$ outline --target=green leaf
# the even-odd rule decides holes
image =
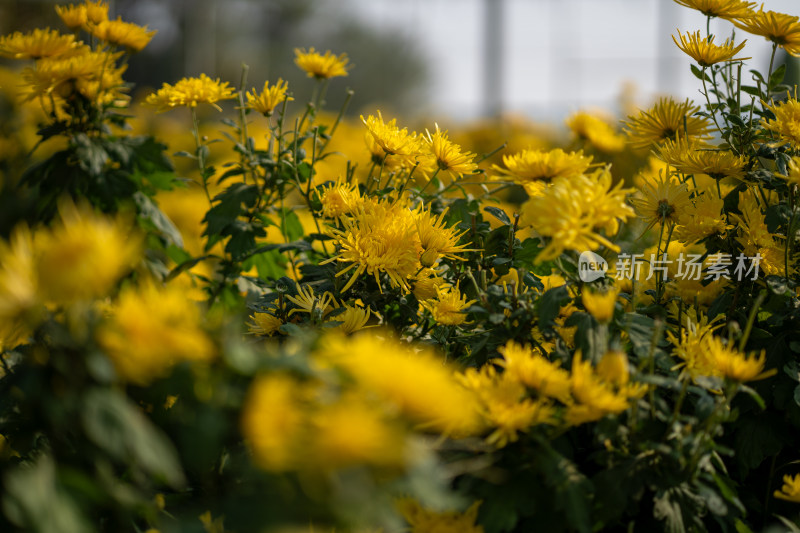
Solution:
[[[503,224],[510,225],[511,221],[507,214],[501,209],[497,207],[492,206],[484,207],[484,211],[485,211],[491,214],[496,218],[502,222]]]
[[[96,142],[85,134],[77,134],[72,138],[72,142],[75,148],[74,152],[79,164],[80,168],[93,177],[100,177],[109,159],[109,155],[100,143]]]
[[[785,75],[786,69],[786,64],[782,64],[774,70],[770,76],[769,80],[769,84],[770,90],[774,90],[783,80]]]
[[[139,211],[139,217],[153,228],[160,232],[163,237],[171,244],[179,247],[183,247],[183,241],[181,233],[168,217],[164,214],[152,200],[142,192],[135,192],[133,197]]]
[[[566,285],[563,285],[546,291],[538,301],[538,314],[541,327],[550,327],[554,324],[554,320],[558,315],[562,306],[569,302],[570,297],[567,291]]]
[[[134,405],[120,392],[108,389],[94,388],[85,393],[82,420],[86,434],[97,446],[122,463],[137,466],[149,474],[162,480],[173,488],[181,487],[185,482],[177,453],[171,443],[161,431],[142,413],[141,409]]]
[[[288,240],[293,241],[299,240],[303,236],[304,232],[302,225],[296,213],[290,209],[284,209],[281,219],[281,228],[282,234],[286,236]]]

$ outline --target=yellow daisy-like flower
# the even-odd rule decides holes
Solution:
[[[540,394],[550,398],[556,399],[565,404],[571,403],[571,382],[569,372],[561,367],[557,362],[552,362],[538,353],[534,353],[530,345],[521,345],[512,341],[508,341],[505,346],[498,350],[503,356],[502,360],[496,359],[492,361],[504,368],[504,374],[509,378],[536,390]]]
[[[270,313],[255,312],[250,316],[251,322],[248,323],[248,331],[252,334],[262,336],[273,336],[284,323],[280,318]]]
[[[783,475],[783,484],[780,490],[774,491],[773,496],[776,498],[785,500],[796,503],[800,503],[800,475],[790,476],[792,475]]]
[[[557,178],[578,176],[584,174],[592,164],[592,156],[584,156],[582,151],[574,152],[565,152],[561,149],[556,149],[549,151],[527,149],[512,155],[504,155],[502,159],[505,169],[496,165],[492,168],[524,187],[529,196],[534,196],[540,194],[546,184]]]
[[[691,204],[690,195],[686,185],[662,179],[646,183],[641,189],[639,197],[632,198],[631,202],[639,215],[647,221],[650,227],[658,223],[664,224],[677,222],[680,213]]]
[[[87,16],[87,22],[90,24],[100,24],[108,19],[109,5],[101,0],[94,1],[86,0],[84,4]]]
[[[118,46],[122,46],[133,52],[139,52],[149,44],[157,30],[148,31],[147,26],[143,27],[132,23],[126,22],[119,18],[112,21],[108,20],[95,25],[90,28],[90,33],[102,40],[110,44]]]
[[[343,305],[344,310],[327,318],[326,322],[340,322],[336,329],[348,335],[365,328],[371,316],[371,310],[358,305],[351,306],[347,304]]]
[[[327,291],[320,296],[316,295],[312,286],[296,284],[297,296],[287,296],[288,300],[297,306],[297,308],[290,310],[288,314],[290,316],[295,313],[307,313],[310,315],[318,315],[321,319],[335,309],[335,301],[333,295]]]
[[[432,314],[435,321],[440,324],[454,326],[466,323],[466,314],[465,310],[477,300],[467,300],[466,296],[461,294],[458,287],[448,287],[440,284],[436,289],[437,294],[435,299],[428,300],[421,302],[421,306]]]
[[[718,377],[718,372],[709,352],[705,350],[705,339],[711,336],[714,330],[722,326],[714,323],[717,319],[709,323],[708,318],[700,313],[696,313],[694,319],[689,318],[691,313],[687,313],[681,332],[680,339],[671,331],[667,331],[667,338],[676,347],[674,352],[683,362],[676,367],[684,367],[684,371],[694,380],[699,377],[704,376]]]
[[[726,224],[723,212],[724,201],[714,192],[706,191],[696,197],[678,214],[677,225],[674,230],[674,237],[679,241],[687,243],[694,243],[712,235],[721,234],[735,226]]]
[[[603,292],[596,292],[592,290],[585,290],[582,294],[582,301],[585,308],[599,323],[608,323],[612,318],[614,313],[616,300],[619,293],[619,289],[613,287]]]
[[[436,511],[422,507],[416,500],[407,498],[397,501],[397,508],[411,527],[409,533],[484,533],[484,528],[476,523],[480,501],[475,501],[465,512],[449,511]]]
[[[86,25],[88,21],[88,15],[86,5],[82,4],[75,5],[72,4],[68,5],[59,5],[55,6],[55,11],[65,25],[71,30],[75,31],[80,29]]]
[[[692,104],[688,99],[679,103],[668,97],[659,99],[649,110],[642,110],[637,117],[630,116],[625,123],[630,144],[637,149],[651,148],[653,144],[659,144],[667,140],[673,140],[678,136],[688,136],[689,140],[702,140],[710,138],[712,121],[704,117],[694,116],[701,108]]]
[[[774,120],[763,119],[762,124],[767,129],[776,132],[782,140],[791,143],[796,147],[800,146],[800,102],[795,98],[788,98],[787,100],[766,106],[775,116]]]
[[[411,289],[418,302],[435,298],[437,294],[437,287],[443,284],[444,280],[436,275],[436,271],[430,268],[423,268],[411,281]]]
[[[708,67],[717,63],[749,59],[751,58],[733,57],[745,47],[746,40],[737,45],[728,39],[721,45],[715,45],[713,36],[706,38],[701,36],[699,31],[693,33],[679,34],[680,42],[673,35],[672,38],[678,48],[691,57],[702,67]]]
[[[729,151],[721,150],[696,149],[689,156],[688,160],[677,167],[680,171],[686,174],[704,174],[716,180],[727,178],[732,178],[743,180],[746,174],[745,169],[747,165],[747,158],[743,156],[737,155]]]
[[[120,55],[86,50],[81,54],[43,59],[37,62],[36,68],[29,68],[24,70],[22,76],[26,83],[27,101],[35,98],[52,96],[68,98],[75,88],[94,88],[94,90],[84,94],[87,98],[98,93],[95,86],[91,85],[102,81],[102,86],[108,90],[119,86],[113,83],[119,81],[121,86],[121,78],[122,70],[114,67],[115,61]]]
[[[625,197],[631,190],[622,188],[622,181],[613,186],[610,172],[604,169],[590,176],[581,175],[568,179],[559,179],[538,196],[534,196],[522,206],[520,222],[521,226],[530,225],[537,234],[551,238],[550,242],[536,257],[536,263],[554,259],[566,249],[580,252],[598,249],[601,245],[616,251],[620,249],[597,231],[603,230],[610,235],[618,231],[619,221],[633,216],[634,212],[626,202]]]
[[[396,119],[392,119],[387,124],[382,117],[380,110],[377,110],[377,117],[370,115],[365,119],[363,115],[359,116],[377,145],[388,155],[397,155],[406,156],[419,154],[421,150],[421,144],[417,136],[408,132],[407,128],[400,129],[396,123]]]
[[[65,35],[55,30],[37,28],[29,33],[16,32],[11,35],[0,37],[0,56],[15,59],[38,59],[62,55],[81,45],[81,43],[76,41],[74,35],[69,34]]]
[[[584,140],[597,149],[606,153],[616,153],[624,149],[625,142],[624,137],[618,134],[610,124],[596,115],[586,112],[576,112],[567,119],[566,123],[570,130],[579,138]]]
[[[322,187],[318,192],[319,198],[322,205],[322,214],[325,218],[332,219],[338,219],[344,216],[353,214],[364,204],[357,183],[349,183],[340,177],[336,182]]]
[[[293,97],[287,95],[288,83],[282,79],[280,77],[274,85],[270,86],[268,81],[264,83],[263,89],[261,93],[257,93],[255,88],[250,92],[247,93],[247,102],[246,107],[261,113],[267,117],[271,116],[276,107],[286,101],[294,101]]]
[[[359,213],[342,221],[344,226],[344,230],[332,229],[331,231],[340,253],[322,264],[335,261],[351,263],[348,267],[338,272],[337,277],[355,269],[350,279],[342,289],[342,293],[350,288],[359,276],[365,272],[375,277],[376,282],[380,285],[379,274],[384,273],[389,277],[392,286],[398,286],[407,291],[409,286],[407,280],[419,270],[419,242],[415,237],[415,226],[410,211],[400,203],[391,204],[387,201],[365,205]]]
[[[440,256],[457,260],[463,259],[453,254],[474,251],[468,249],[469,243],[459,245],[458,241],[468,230],[459,232],[456,227],[447,227],[444,218],[448,210],[446,209],[438,215],[433,215],[430,210],[420,206],[413,214],[418,236],[423,252],[420,258],[421,264],[427,268],[432,266]]]
[[[434,163],[433,167],[441,173],[446,173],[455,178],[459,177],[464,174],[470,174],[474,172],[478,169],[477,164],[474,163],[475,154],[468,152],[462,152],[461,147],[448,139],[447,131],[440,131],[437,123],[434,135],[427,131],[427,136],[423,137]]]
[[[739,17],[733,21],[736,26],[754,35],[759,35],[776,44],[794,56],[800,56],[800,22],[798,17],[771,11],[764,11],[763,6],[757,12],[753,11],[748,15]]]
[[[787,167],[787,174],[785,175],[778,174],[778,176],[784,179],[790,187],[793,185],[800,185],[800,157],[795,156],[791,160]]]
[[[144,104],[156,107],[158,112],[164,112],[174,108],[183,106],[194,108],[199,104],[206,103],[221,111],[221,108],[217,105],[218,101],[234,98],[235,90],[229,86],[228,82],[222,82],[218,79],[211,79],[206,74],[202,74],[197,78],[184,78],[178,81],[174,86],[164,83],[162,88],[155,93],[149,95]]]
[[[308,77],[314,77],[318,79],[327,79],[335,77],[347,76],[348,64],[349,60],[346,54],[334,55],[329,50],[323,55],[317,52],[312,46],[308,51],[299,48],[295,49],[295,64],[304,71],[306,72]]]
[[[752,9],[756,6],[756,2],[749,2],[741,0],[674,0],[680,5],[700,11],[704,15],[710,17],[719,17],[725,19],[730,20],[747,16],[752,13]]]
[[[707,356],[715,367],[716,372],[719,376],[739,382],[748,382],[767,378],[775,374],[776,368],[764,372],[765,358],[765,351],[763,350],[757,355],[747,356],[733,347],[726,345],[720,337],[709,335],[703,339],[702,349],[706,352]]]

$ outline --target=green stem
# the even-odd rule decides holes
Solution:
[[[739,350],[743,352],[744,351],[748,340],[756,317],[759,310],[767,295],[766,290],[761,290],[750,311],[744,332],[739,343]]]
[[[212,203],[207,184],[205,155],[203,150],[204,146],[201,141],[199,130],[199,123],[195,107],[191,107],[192,122],[193,126],[192,129],[196,145],[196,154],[199,169],[201,173],[201,181],[206,196],[210,204]]]

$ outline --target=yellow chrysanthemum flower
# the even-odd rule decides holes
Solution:
[[[256,93],[255,88],[247,94],[247,102],[246,107],[254,110],[268,117],[272,115],[274,109],[285,101],[294,101],[293,97],[287,95],[288,83],[282,79],[280,77],[274,85],[270,86],[268,81],[264,83],[264,87],[261,93]]]
[[[463,373],[458,374],[457,377],[463,386],[474,393],[479,400],[481,408],[480,412],[487,426],[494,429],[486,439],[487,443],[498,448],[505,447],[508,443],[517,441],[520,433],[538,425],[556,423],[555,410],[550,400],[543,397],[531,399],[524,385],[505,373],[500,374],[493,365],[485,365],[479,370],[470,367]]]
[[[677,222],[680,213],[691,204],[690,195],[686,185],[662,179],[647,183],[641,188],[640,196],[630,199],[640,217],[647,221],[649,226],[657,224],[665,224]]]
[[[148,95],[144,104],[156,107],[158,112],[164,112],[174,108],[183,106],[194,108],[199,104],[206,103],[221,111],[216,102],[234,98],[235,90],[229,86],[228,82],[221,82],[218,78],[213,80],[205,74],[201,74],[199,78],[184,78],[178,81],[174,86],[164,83],[162,88],[155,93]]]
[[[622,189],[622,181],[612,186],[612,178],[607,169],[602,169],[589,176],[579,175],[569,179],[559,179],[537,196],[532,197],[521,207],[520,226],[531,226],[536,233],[550,238],[550,242],[536,257],[536,263],[554,259],[566,249],[580,252],[598,249],[601,245],[617,251],[620,249],[597,231],[602,230],[609,235],[616,233],[619,227],[619,221],[633,216],[633,210],[624,199],[631,189]]]
[[[201,326],[201,313],[195,302],[187,298],[183,289],[178,286],[160,287],[151,281],[142,285],[126,287],[120,294],[118,302],[113,307],[112,315],[97,332],[97,340],[108,354],[119,374],[125,380],[144,385],[166,374],[172,366],[183,361],[208,361],[216,355],[214,345]]]
[[[0,38],[0,56],[15,59],[38,59],[62,55],[81,45],[72,34],[62,34],[56,30],[42,29],[37,29],[25,34],[18,32]]]
[[[316,319],[322,319],[334,309],[336,303],[332,293],[326,292],[319,296],[316,295],[312,286],[308,285],[301,285],[296,282],[297,296],[287,295],[287,300],[298,306],[288,312],[288,317],[295,313],[306,313],[313,316],[316,315]]]
[[[147,46],[155,34],[156,30],[148,31],[147,26],[143,27],[132,23],[126,22],[119,17],[115,20],[108,20],[92,26],[89,33],[110,44],[124,47],[133,52],[139,52]]]
[[[35,254],[32,234],[26,225],[20,225],[14,229],[8,242],[0,239],[0,350],[10,349],[25,341],[32,332],[32,327],[39,319],[37,308],[41,308],[35,265]]]
[[[363,199],[356,183],[348,183],[345,179],[340,177],[335,183],[329,184],[322,187],[318,190],[318,194],[322,208],[322,216],[329,219],[339,219],[344,216],[351,215],[357,212],[363,204]]]
[[[86,300],[106,296],[113,286],[140,258],[141,239],[131,235],[131,227],[118,219],[113,219],[96,214],[90,208],[83,206],[79,208],[68,200],[59,204],[60,219],[50,231],[37,231],[34,237],[37,275],[42,297],[49,301],[66,304],[79,300]]]
[[[659,99],[649,110],[642,110],[637,117],[630,116],[625,123],[630,144],[637,149],[644,149],[651,148],[653,144],[659,144],[668,139],[675,139],[677,135],[686,136],[691,140],[701,141],[710,137],[712,123],[708,118],[696,116],[700,108],[694,105],[688,100],[679,103],[668,97]]]
[[[453,326],[464,324],[466,321],[466,309],[477,301],[475,300],[467,300],[466,295],[462,295],[458,287],[449,287],[439,284],[436,288],[436,298],[421,302],[420,306],[432,314],[434,320],[439,324]]]
[[[280,318],[271,313],[255,312],[250,316],[251,322],[247,323],[249,333],[261,336],[273,336],[284,323]]]
[[[295,49],[295,64],[300,68],[307,73],[308,77],[314,77],[318,79],[328,79],[334,77],[347,76],[348,64],[349,60],[346,54],[334,55],[329,50],[323,55],[317,52],[312,46],[308,51],[299,48]]]
[[[518,153],[502,157],[505,169],[494,164],[493,168],[524,187],[529,196],[534,196],[540,194],[546,184],[558,178],[567,178],[582,175],[588,170],[592,162],[592,156],[584,156],[582,151],[574,152],[565,152],[561,149],[556,149],[549,151],[527,149]]]
[[[435,298],[437,294],[437,287],[445,282],[442,278],[437,276],[436,271],[430,268],[423,268],[420,272],[416,274],[410,283],[412,292],[419,302]]]
[[[756,2],[749,2],[741,0],[674,0],[679,4],[699,11],[708,17],[718,17],[730,20],[737,18],[748,16],[756,5]]]
[[[613,287],[603,292],[596,292],[593,290],[586,290],[582,292],[582,302],[586,310],[600,323],[608,323],[613,316],[617,297],[619,293],[619,289]]]
[[[89,0],[85,0],[84,4],[86,11],[88,23],[96,25],[108,20],[109,7],[108,4],[100,0],[93,1]]]
[[[586,112],[575,112],[565,121],[568,127],[579,139],[583,139],[598,150],[607,153],[617,153],[624,149],[625,144],[625,140],[623,136],[619,135],[609,123],[594,114]]]
[[[722,326],[716,323],[717,319],[710,322],[707,317],[696,311],[693,320],[689,312],[685,317],[685,322],[682,326],[680,339],[671,331],[667,331],[667,338],[675,347],[674,354],[683,361],[678,367],[684,367],[686,373],[694,380],[703,376],[719,377],[714,362],[705,348],[705,338],[713,336],[713,331]]]
[[[757,11],[752,11],[748,15],[739,17],[732,21],[736,26],[754,35],[759,35],[783,48],[788,53],[794,56],[800,56],[800,24],[799,17],[771,11],[764,11],[763,6]]]
[[[400,129],[396,123],[396,119],[392,119],[387,124],[382,117],[380,110],[377,110],[377,117],[370,115],[365,119],[363,115],[360,116],[361,120],[376,143],[383,151],[386,155],[397,155],[404,156],[417,155],[421,153],[421,143],[417,136],[408,132],[407,128]]]
[[[695,60],[702,67],[707,67],[722,62],[739,61],[751,58],[733,57],[745,47],[746,40],[737,45],[728,39],[721,45],[715,45],[713,36],[706,38],[701,36],[699,31],[693,33],[679,34],[680,42],[673,35],[672,38],[678,48]]]
[[[736,238],[743,248],[743,254],[748,257],[760,256],[759,267],[760,271],[767,275],[785,275],[785,243],[777,241],[781,236],[770,233],[765,220],[765,214],[762,213],[760,204],[751,192],[740,197],[739,206],[740,214],[730,214],[731,219],[738,224],[740,235]],[[790,255],[789,268],[789,274],[795,271]]]
[[[330,229],[340,253],[322,264],[335,261],[351,263],[348,267],[338,272],[337,277],[355,269],[349,281],[341,290],[346,292],[362,273],[366,272],[374,277],[380,287],[379,274],[384,273],[389,277],[391,285],[401,287],[404,291],[408,290],[408,278],[412,277],[420,268],[419,256],[420,252],[419,241],[415,238],[416,228],[410,211],[400,202],[394,203],[383,201],[378,203],[365,205],[359,213],[343,220],[343,230]]]
[[[677,164],[676,168],[684,174],[704,174],[716,180],[728,178],[733,178],[739,180],[744,180],[746,172],[745,170],[748,162],[746,157],[738,155],[726,150],[712,150],[699,148],[690,152],[686,160]]]
[[[762,123],[765,128],[778,134],[780,138],[796,147],[800,147],[800,102],[795,98],[788,98],[787,100],[770,105],[766,107],[775,115],[775,119],[771,120],[763,119]]]
[[[344,310],[327,318],[326,322],[341,322],[334,328],[348,335],[367,327],[372,327],[367,325],[371,315],[371,309],[358,305],[351,306],[347,304],[343,305]]]
[[[538,353],[534,353],[530,345],[521,345],[512,341],[508,341],[505,346],[497,350],[504,356],[502,360],[492,360],[504,368],[504,373],[507,377],[535,390],[540,394],[549,398],[556,399],[565,404],[571,403],[571,382],[569,372],[561,367],[557,362],[552,362]]]
[[[706,190],[694,199],[678,213],[677,225],[674,230],[674,238],[684,243],[694,243],[712,235],[721,234],[734,227],[726,223],[723,211],[724,202],[716,193]]]
[[[424,508],[415,500],[407,498],[397,501],[397,508],[411,527],[409,533],[484,533],[484,527],[475,524],[481,502],[476,500],[464,513],[456,511],[437,511]]]
[[[785,180],[790,187],[793,185],[800,185],[800,157],[795,156],[791,160],[787,166],[787,175],[776,174]]]
[[[349,337],[339,334],[329,334],[324,337],[314,355],[318,362],[339,367],[351,375],[359,386],[387,402],[414,421],[426,428],[453,435],[473,435],[480,427],[477,399],[468,391],[458,384],[452,367],[446,364],[427,346],[405,344],[391,336],[390,332],[371,329]]]
[[[455,226],[447,228],[445,218],[448,208],[438,215],[434,215],[430,209],[426,210],[421,206],[412,212],[417,231],[418,238],[423,251],[420,257],[421,264],[427,268],[433,266],[439,257],[443,257],[455,260],[463,260],[455,254],[474,250],[468,249],[469,244],[457,244],[461,238],[468,230],[459,231]]]
[[[122,70],[115,67],[115,62],[119,55],[85,50],[84,53],[66,56],[49,58],[38,61],[36,67],[25,69],[22,74],[25,84],[26,100],[37,98],[54,96],[68,99],[74,89],[81,85],[88,88],[90,84],[101,82],[104,87],[118,81],[120,86]],[[88,98],[89,94],[83,94]],[[106,87],[112,89],[116,87]]]
[[[88,19],[87,5],[81,4],[76,5],[70,4],[68,5],[55,5],[55,11],[65,25],[71,30],[76,31],[86,26]]]
[[[783,484],[780,490],[774,491],[773,496],[776,498],[785,500],[796,503],[800,503],[800,475],[790,476],[792,475],[783,475]]]
[[[430,166],[439,171],[439,176],[443,173],[447,174],[454,179],[463,175],[474,173],[478,168],[474,162],[475,154],[468,152],[462,152],[461,147],[448,139],[447,131],[441,131],[436,123],[436,131],[432,134],[427,130],[427,136],[423,137],[429,151],[434,164]]]

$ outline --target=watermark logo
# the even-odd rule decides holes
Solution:
[[[607,261],[599,255],[591,251],[585,251],[580,254],[578,264],[578,273],[581,280],[587,283],[605,277],[608,267]]]

